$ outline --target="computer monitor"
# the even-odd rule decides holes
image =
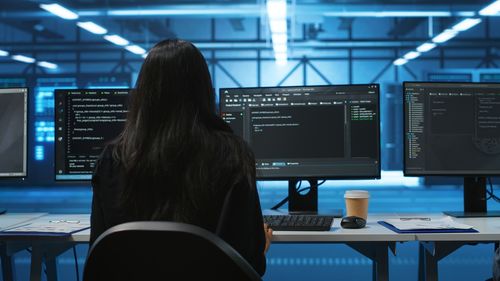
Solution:
[[[290,212],[317,212],[317,180],[341,179],[380,178],[379,84],[363,85],[300,86],[292,87],[228,88],[220,88],[220,115],[229,124],[233,131],[247,142],[255,154],[256,162],[257,178],[263,180],[289,180],[289,201],[288,206]],[[296,185],[301,180],[308,180],[312,189],[305,195],[298,193]]]
[[[0,88],[0,177],[23,177],[27,176],[27,152],[28,100],[28,88]]]
[[[464,177],[464,212],[446,212],[447,214],[460,217],[467,216],[499,216],[500,212],[487,212],[486,199],[486,177],[500,175],[500,83],[484,83],[404,82],[404,137],[405,141],[404,174],[410,176],[457,176]]]
[[[90,180],[97,160],[105,145],[116,138],[122,131],[126,120],[128,100],[130,89],[55,89],[55,127],[56,132],[55,147],[55,180]]]

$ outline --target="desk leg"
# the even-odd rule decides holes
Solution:
[[[16,242],[6,242],[0,245],[0,253],[2,268],[2,276],[4,281],[12,281],[16,280],[15,268],[14,255],[18,252],[26,249],[29,247],[29,243]]]
[[[39,281],[41,280],[43,257],[43,250],[37,247],[33,247],[32,250],[31,256],[30,275],[30,281]]]
[[[443,242],[429,242],[421,241],[419,244],[419,281],[438,281],[438,263],[439,261],[467,243],[465,242],[454,242],[449,241]]]
[[[436,255],[432,255],[429,251],[424,248],[423,253],[422,260],[424,272],[423,274],[425,279],[423,280],[428,281],[437,281],[438,279],[438,264],[439,260]],[[424,246],[419,246],[422,247]]]
[[[372,274],[373,281],[389,281],[388,256],[388,252],[390,248],[395,254],[395,242],[351,242],[346,244],[363,255],[371,259],[373,263],[373,276]]]
[[[4,281],[14,281],[15,279],[15,272],[13,258],[12,256],[5,255],[2,250],[1,258],[2,270],[2,276]]]
[[[381,245],[377,245],[377,247],[373,261],[373,280],[376,281],[389,280],[388,256],[388,250],[387,246]]]
[[[47,243],[37,243],[33,244],[32,249],[31,270],[30,277],[30,281],[37,281],[41,280],[42,268],[43,263],[45,263],[47,272],[47,281],[58,281],[57,272],[57,257],[72,247],[74,243],[70,242],[66,243],[53,243],[49,242]]]
[[[56,257],[46,257],[45,261],[47,272],[47,280],[50,281],[57,281],[57,262]]]

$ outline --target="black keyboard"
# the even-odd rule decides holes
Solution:
[[[275,231],[329,231],[333,222],[334,216],[318,215],[263,215],[264,222]]]

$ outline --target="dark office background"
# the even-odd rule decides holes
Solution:
[[[382,179],[370,181],[327,181],[319,190],[320,207],[343,208],[343,192],[347,189],[368,189],[371,193],[370,212],[437,212],[445,210],[461,210],[463,202],[460,178],[409,178],[402,175],[402,81],[455,81],[500,82],[500,18],[484,16],[480,24],[401,66],[393,65],[394,61],[464,18],[471,16],[494,1],[460,0],[423,1],[397,0],[288,0],[288,61],[286,65],[277,64],[274,58],[265,8],[265,1],[194,0],[190,1],[60,0],[51,2],[34,0],[0,0],[0,49],[13,55],[20,54],[58,65],[53,69],[16,61],[0,52],[0,87],[29,87],[29,176],[23,180],[0,180],[0,206],[14,212],[89,213],[92,193],[88,182],[54,182],[54,149],[53,92],[55,88],[132,87],[144,58],[76,26],[76,20],[64,20],[41,9],[40,3],[58,3],[78,13],[81,21],[92,21],[108,29],[108,34],[117,34],[147,50],[163,38],[180,38],[192,41],[201,49],[207,60],[216,91],[222,87],[243,87],[375,83],[381,83],[381,127]],[[311,245],[271,245],[265,280],[367,280],[371,278],[371,261],[344,245],[319,244]],[[463,247],[440,262],[439,280],[483,280],[491,276],[493,244],[477,244]],[[417,243],[398,244],[397,255],[390,257],[390,276],[392,280],[417,280]],[[287,195],[286,182],[259,182],[259,191],[263,208],[269,208]],[[67,252],[58,259],[60,280],[76,280],[72,253]],[[18,280],[28,280],[29,252],[16,255]],[[78,261],[81,274],[87,250],[87,245],[78,245]],[[500,203],[488,202],[489,210],[500,210]],[[500,179],[494,178],[493,183],[498,188]]]

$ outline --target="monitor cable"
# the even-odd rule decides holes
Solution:
[[[76,280],[79,281],[80,281],[79,272],[78,261],[76,247],[77,246],[73,245],[73,252],[75,264],[76,274]]]
[[[487,191],[487,196],[486,200],[493,199],[495,202],[500,203],[500,198],[494,194],[493,186],[492,182],[491,177],[488,177],[489,189],[485,190]]]
[[[289,198],[288,196],[271,208],[271,210],[277,210],[281,207],[286,203],[288,202]],[[297,192],[300,193],[310,189],[311,187],[309,186],[301,188],[302,182],[303,181],[299,181],[297,186],[296,187]],[[318,187],[326,182],[326,180],[323,180],[317,185]]]

